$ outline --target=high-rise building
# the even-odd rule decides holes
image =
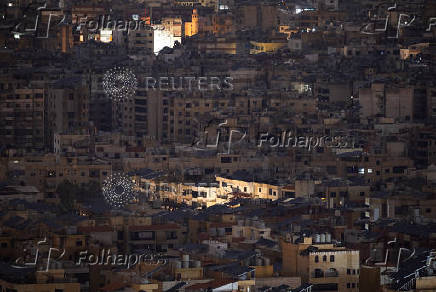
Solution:
[[[44,123],[45,119],[44,110],[44,104],[46,96],[44,89],[22,88],[12,91],[2,85],[3,89],[0,93],[0,137],[1,143],[8,148],[25,149],[30,151],[30,149],[41,150],[44,148]]]
[[[87,128],[88,124],[89,92],[86,87],[81,84],[80,79],[63,79],[54,84],[48,91],[46,111],[47,113],[47,119],[46,123],[47,127],[47,142],[49,145],[53,145],[54,134],[61,133],[76,133],[83,129]]]
[[[128,51],[132,53],[149,54],[153,53],[154,47],[154,30],[150,27],[144,28],[136,30],[132,30],[128,32]]]

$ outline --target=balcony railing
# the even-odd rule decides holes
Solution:
[[[336,271],[326,271],[324,275],[326,277],[338,277],[338,272]]]

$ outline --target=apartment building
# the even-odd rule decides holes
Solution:
[[[9,148],[33,150],[40,150],[44,149],[45,143],[45,132],[46,114],[44,110],[44,106],[47,96],[45,89],[20,88],[13,91],[9,90],[3,90],[0,94],[0,102],[1,106],[0,115],[0,138],[2,144]]]
[[[22,157],[8,167],[10,172],[16,173],[16,179],[18,182],[25,181],[41,190],[48,191],[54,191],[60,183],[66,180],[76,184],[83,185],[93,182],[100,184],[112,173],[112,167],[110,163],[106,161],[81,156],[75,157],[57,157],[53,154],[42,156]]]
[[[144,27],[137,30],[130,30],[127,36],[128,48],[129,53],[145,54],[152,54],[154,51],[154,30],[150,27]]]
[[[134,225],[125,226],[125,229],[120,233],[118,238],[121,245],[126,244],[125,248],[127,252],[135,250],[154,250],[160,252],[164,252],[168,249],[176,248],[180,246],[185,242],[186,234],[183,227],[176,224],[152,224],[154,225],[132,226]]]
[[[254,199],[267,199],[276,200],[286,198],[291,198],[295,196],[295,192],[294,188],[286,184],[282,185],[272,182],[262,182],[247,178],[239,178],[225,177],[217,176],[216,179],[220,187],[219,191],[221,195],[226,195],[233,192],[240,192],[244,193],[248,195]]]
[[[54,135],[62,133],[66,134],[79,133],[87,129],[89,122],[89,89],[81,84],[81,80],[77,79],[65,79],[57,82],[48,90],[46,109],[47,113],[46,130],[47,132],[46,137],[51,150],[54,144]]]
[[[283,264],[282,273],[285,276],[301,276],[302,282],[314,284],[313,289],[324,291],[359,291],[359,251],[340,247],[331,242],[330,236],[315,234],[314,237],[289,238],[281,241],[283,257],[282,266]]]

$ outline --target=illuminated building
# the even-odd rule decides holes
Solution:
[[[164,47],[168,47],[173,48],[174,44],[177,40],[180,44],[181,42],[181,31],[176,28],[177,32],[175,34],[174,31],[174,26],[167,27],[160,25],[155,25],[154,28],[154,48],[153,50],[155,54],[158,54]],[[180,33],[180,36],[175,36]],[[173,28],[173,30],[170,29]]]
[[[104,43],[108,43],[112,41],[112,30],[104,29],[102,30],[100,30],[100,41]]]
[[[197,9],[193,9],[192,18],[191,22],[185,22],[185,36],[189,37],[197,34],[199,30],[199,26],[198,17],[199,17]]]
[[[287,42],[258,42],[252,41],[250,42],[253,47],[254,48],[250,49],[250,54],[268,53],[272,53],[282,48],[287,46]]]

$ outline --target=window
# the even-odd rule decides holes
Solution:
[[[315,256],[314,260],[316,264],[317,263],[319,262],[319,256]]]
[[[350,275],[351,273],[351,269],[347,269],[347,275]]]
[[[143,231],[145,232],[140,232],[136,233],[136,237],[134,236],[135,239],[154,239],[154,232],[150,231]]]
[[[177,232],[173,231],[167,231],[166,234],[166,239],[169,240],[173,239],[177,239]]]
[[[347,283],[347,288],[350,288],[350,283]]]
[[[330,258],[330,262],[334,262],[335,260],[335,259],[334,255],[331,255]]]
[[[79,240],[77,241],[76,242],[76,246],[79,246],[77,247],[82,246],[82,242],[83,241]]]
[[[231,157],[221,157],[221,163],[231,163],[232,161]]]
[[[401,174],[405,173],[405,172],[407,168],[406,166],[396,166],[394,167],[393,168],[393,173],[396,174]]]
[[[326,262],[327,260],[327,256],[325,254],[323,257],[323,262]]]

